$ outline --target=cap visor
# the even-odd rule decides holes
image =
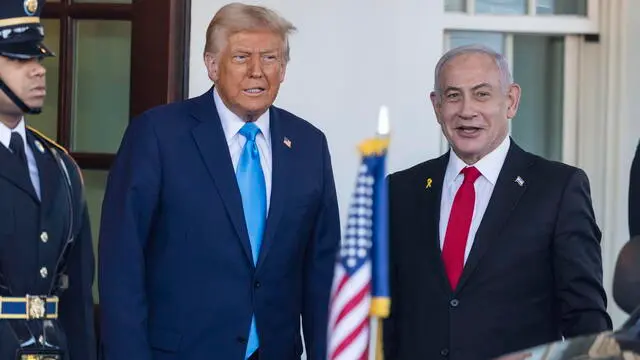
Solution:
[[[46,57],[55,56],[45,45],[39,42],[22,42],[20,43],[7,44],[0,46],[0,55],[11,58],[16,59],[29,59]]]

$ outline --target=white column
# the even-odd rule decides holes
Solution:
[[[600,7],[599,19],[601,32],[599,44],[582,42],[579,96],[579,121],[577,143],[577,165],[585,170],[589,175],[597,221],[603,233],[602,242],[604,277],[605,288],[609,299],[609,311],[614,321],[614,326],[619,326],[627,317],[615,304],[612,294],[612,286],[615,264],[619,250],[629,237],[627,223],[628,183],[630,158],[633,154],[628,151],[627,136],[631,121],[628,117],[628,103],[625,96],[627,87],[626,68],[628,40],[627,21],[629,0],[617,0],[614,5],[607,1],[603,1]]]

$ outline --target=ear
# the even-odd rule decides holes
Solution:
[[[507,106],[508,104],[507,113],[507,118],[510,119],[514,118],[517,112],[519,105],[521,94],[521,87],[515,83],[510,86],[507,95],[508,99]]]
[[[441,109],[441,101],[435,91],[430,92],[430,99],[435,112],[438,123],[441,123],[440,119]]]
[[[206,52],[204,56],[204,60],[206,68],[207,68],[208,76],[214,83],[218,80],[218,75],[219,77],[218,69],[219,65],[217,57],[212,53],[210,52]]]
[[[280,83],[284,82],[285,77],[286,73],[287,63],[283,63],[280,70]]]

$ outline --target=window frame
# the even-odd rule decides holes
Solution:
[[[47,2],[43,10],[42,19],[60,20],[59,69],[57,129],[57,141],[63,146],[68,149],[81,168],[95,170],[109,170],[116,154],[104,153],[74,152],[71,146],[74,80],[75,41],[76,31],[75,20],[118,20],[131,22],[131,67],[129,115],[129,121],[151,107],[183,99],[187,93],[187,68],[190,4],[191,0],[161,0],[145,1],[133,0],[133,4],[78,3],[68,0],[58,2]],[[148,59],[153,59],[155,66],[148,66]]]
[[[508,33],[546,34],[551,35],[575,35],[596,34],[600,33],[599,14],[599,0],[587,0],[587,16],[569,15],[548,15],[540,16],[536,15],[537,0],[528,0],[527,15],[503,15],[475,14],[475,6],[476,0],[466,0],[466,12],[444,11],[443,26],[445,30],[476,31],[482,31]]]

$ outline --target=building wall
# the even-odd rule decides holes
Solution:
[[[389,106],[392,131],[389,166],[392,171],[410,166],[440,153],[440,134],[428,97],[433,81],[433,69],[442,48],[442,31],[436,21],[424,21],[424,14],[428,14],[433,1],[405,0],[402,7],[392,6],[392,2],[380,0],[369,1],[359,0],[352,1],[328,0],[317,2],[306,0],[271,0],[261,2],[276,9],[298,27],[298,31],[291,39],[291,61],[276,104],[306,119],[324,131],[329,140],[342,215],[346,214],[346,208],[355,179],[358,157],[356,147],[359,141],[375,134],[379,107],[383,105]],[[190,79],[189,96],[195,96],[207,90],[211,85],[203,65],[202,56],[206,28],[213,15],[226,0],[192,0]]]
[[[387,105],[390,110],[392,137],[389,159],[389,171],[396,171],[441,154],[441,136],[427,95],[433,85],[433,69],[443,49],[442,0],[404,0],[392,2],[380,0],[326,0],[315,2],[307,0],[265,0],[258,3],[274,8],[297,26],[299,31],[291,38],[292,60],[288,67],[287,76],[276,104],[308,120],[326,133],[331,150],[342,219],[344,219],[354,181],[358,157],[356,146],[359,141],[374,134],[379,106]],[[616,7],[607,0],[600,6],[603,19],[600,43],[581,43],[581,75],[579,120],[577,134],[577,165],[584,167],[591,179],[597,221],[603,229],[603,255],[605,284],[609,293],[617,252],[628,238],[626,223],[628,176],[633,151],[640,135],[640,102],[634,100],[640,93],[640,71],[636,70],[635,61],[640,59],[640,45],[633,34],[640,34],[640,23],[631,21],[634,14],[640,13],[640,1],[615,0]],[[197,96],[211,87],[203,65],[202,54],[206,27],[214,13],[227,2],[222,0],[192,0],[189,96]],[[610,298],[610,311],[617,327],[626,319]]]

